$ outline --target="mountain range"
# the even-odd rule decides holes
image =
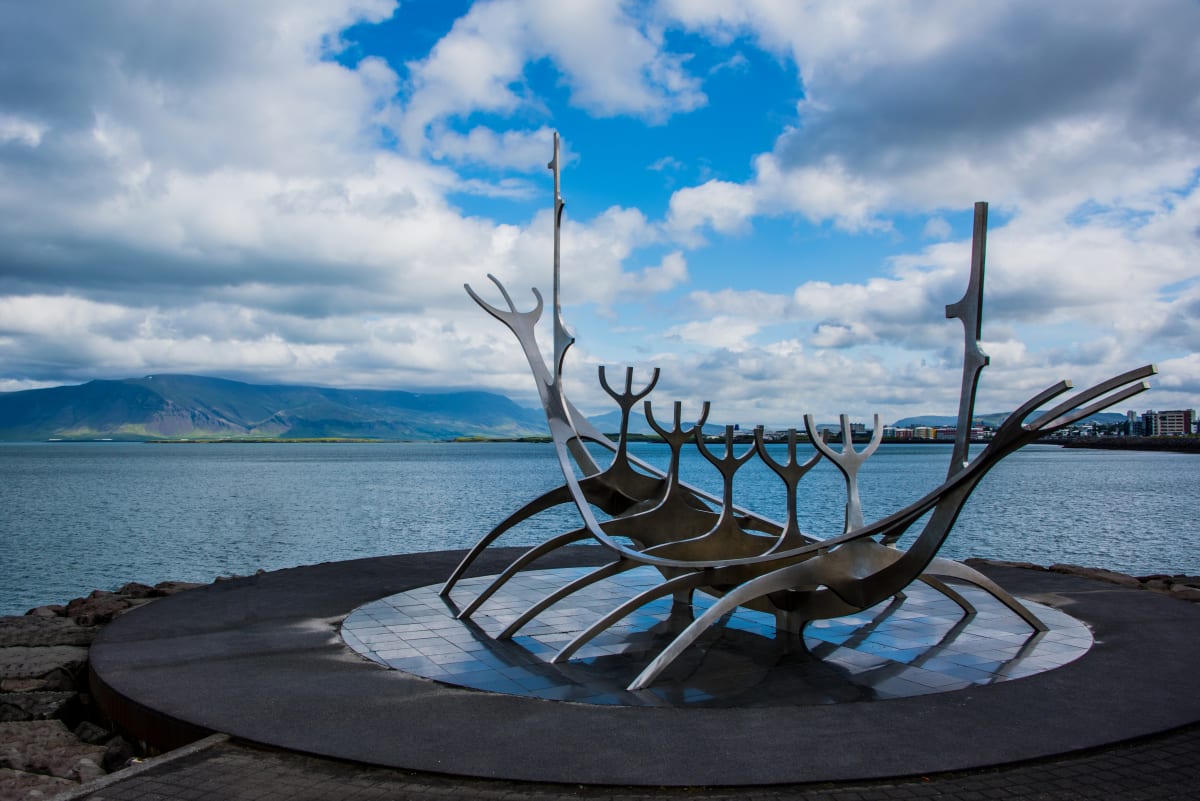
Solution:
[[[520,406],[503,395],[480,391],[430,393],[252,384],[204,376],[160,374],[121,380],[96,380],[80,385],[0,393],[0,441],[79,440],[351,438],[428,441],[463,437],[510,438],[547,435],[543,411]],[[956,418],[949,416],[920,416],[897,421],[895,426],[953,426]],[[616,410],[590,418],[601,431],[616,432],[621,417]],[[640,434],[652,432],[642,415],[633,413],[629,431]],[[1104,423],[1121,422],[1124,415],[1103,412],[1088,419]],[[975,422],[998,424],[1007,414],[976,415]],[[711,423],[705,429],[718,434],[722,427]]]
[[[120,380],[96,380],[80,385],[0,393],[0,440],[90,439],[335,438],[434,440],[462,437],[516,437],[545,434],[545,419],[541,410],[522,407],[503,395],[479,391],[436,393],[335,389],[304,386],[257,385],[216,378],[187,375],[156,375]]]

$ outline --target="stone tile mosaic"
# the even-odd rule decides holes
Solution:
[[[567,663],[551,664],[553,655],[579,632],[626,599],[662,580],[653,568],[642,567],[595,584],[546,609],[509,640],[495,639],[507,625],[544,596],[593,569],[575,568],[525,572],[515,576],[465,622],[454,616],[495,578],[483,577],[460,580],[449,601],[439,596],[440,584],[422,587],[360,606],[342,624],[342,639],[350,649],[385,666],[441,682],[484,691],[583,703],[640,706],[756,707],[873,701],[950,691],[1017,679],[1057,668],[1083,656],[1094,643],[1087,625],[1051,607],[1025,602],[1051,629],[1035,635],[1023,621],[980,589],[956,587],[979,611],[967,619],[950,599],[919,583],[908,588],[902,600],[893,600],[851,616],[809,623],[802,639],[776,635],[772,616],[742,609],[702,637],[649,689],[629,693],[624,687],[692,618],[663,598],[636,611],[581,648]],[[693,602],[699,614],[714,600],[698,592]]]

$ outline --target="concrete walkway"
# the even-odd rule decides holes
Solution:
[[[676,789],[609,787],[474,780],[385,769],[248,746],[216,737],[204,748],[178,757],[170,755],[146,763],[130,775],[114,774],[100,789],[83,788],[67,797],[72,801],[165,801],[184,798],[190,801],[361,801],[457,799],[503,800],[524,799],[673,799],[739,801],[762,799],[802,799],[806,801],[879,801],[931,799],[1036,799],[1040,801],[1147,801],[1200,799],[1200,724],[1113,747],[1005,768],[862,783]]]

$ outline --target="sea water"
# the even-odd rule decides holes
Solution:
[[[0,445],[0,614],[19,614],[36,605],[63,602],[96,588],[113,589],[129,581],[151,583],[171,579],[207,582],[218,576],[353,558],[468,547],[510,512],[562,482],[552,445],[523,443],[250,443],[226,444],[41,443]],[[1066,562],[1135,573],[1200,573],[1200,503],[1194,490],[1200,474],[1200,455],[1078,450],[1035,444],[1007,458],[986,477],[968,503],[941,553],[952,558],[977,556],[1047,563]],[[942,483],[951,453],[946,445],[883,445],[859,470],[863,511],[868,522],[896,511]],[[799,516],[804,532],[824,537],[840,534],[844,520],[845,484],[834,467],[824,460],[800,482]],[[755,458],[735,476],[734,502],[775,519],[783,519],[785,500],[781,482]],[[507,534],[498,544],[527,545],[579,526],[578,515],[567,505],[535,517]],[[684,449],[683,478],[716,494],[722,483],[716,470],[691,447]],[[634,443],[631,453],[665,468],[667,449],[663,444]],[[770,446],[779,460],[784,446]]]

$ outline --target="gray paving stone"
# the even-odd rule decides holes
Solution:
[[[81,792],[76,798],[92,801],[218,801],[307,801],[475,799],[482,801],[575,799],[634,801],[642,799],[673,799],[695,801],[784,801],[891,801],[895,799],[977,801],[992,799],[1037,799],[1041,801],[1096,801],[1153,799],[1200,800],[1200,725],[1110,748],[1023,765],[876,783],[802,785],[744,788],[622,788],[474,780],[390,770],[252,747],[227,741],[179,760],[171,760],[125,780],[119,780],[94,793]]]

